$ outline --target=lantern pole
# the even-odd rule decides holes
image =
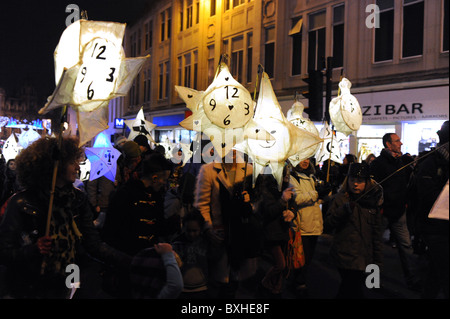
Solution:
[[[60,131],[58,138],[56,149],[54,149],[52,155],[54,160],[54,164],[52,176],[52,182],[51,186],[49,202],[45,232],[45,236],[49,236],[53,205],[55,189],[56,187],[56,182],[59,164],[61,155],[60,152],[61,148],[64,125],[67,115],[67,107],[68,106],[64,105],[61,112]],[[46,264],[45,257],[41,265],[41,274],[44,274]]]
[[[260,82],[264,68],[260,63],[258,66],[257,76],[255,82],[255,87],[253,97],[253,99],[256,103],[256,96],[257,88],[260,84]],[[248,155],[249,154],[244,154],[244,165],[245,163],[244,170],[243,190],[244,191],[245,190],[247,173]],[[254,112],[256,109],[257,104],[255,104]]]

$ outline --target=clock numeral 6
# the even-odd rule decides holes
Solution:
[[[88,87],[87,90],[87,96],[88,100],[92,100],[92,99],[94,95],[94,90],[89,88],[91,87],[91,86],[93,82],[91,82]]]
[[[224,125],[229,125],[230,124],[230,120],[228,119],[230,116],[229,114],[224,120],[224,122],[223,120]]]

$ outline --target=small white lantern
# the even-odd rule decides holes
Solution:
[[[305,107],[300,101],[296,101],[287,112],[287,119],[293,124],[298,127],[315,135],[320,139],[319,132],[313,122],[308,119],[303,117],[303,111]],[[294,167],[298,165],[299,162],[305,159],[315,155],[317,151],[320,146],[320,142],[316,144],[311,146],[303,149],[298,153],[290,157],[289,156],[289,160]]]
[[[357,131],[362,123],[362,114],[360,106],[358,101],[350,92],[351,83],[348,79],[344,78],[339,82],[340,95],[332,99],[330,103],[329,108],[330,118],[337,131],[341,132],[347,136],[351,134],[353,131]]]
[[[151,132],[157,125],[150,122],[145,119],[143,108],[141,107],[135,119],[133,120],[125,120],[125,124],[130,128],[130,133],[127,139],[133,141],[136,136],[141,135],[145,135],[150,142],[155,143],[155,142],[151,134]]]

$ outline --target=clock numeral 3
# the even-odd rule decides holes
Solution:
[[[244,108],[247,112],[247,113],[243,115],[248,115],[250,112],[249,108],[250,108],[249,104],[245,103],[243,103],[247,106]]]
[[[113,82],[114,78],[113,75],[115,71],[115,68],[110,68],[111,72],[109,75],[109,78],[106,79],[106,81],[111,82]]]

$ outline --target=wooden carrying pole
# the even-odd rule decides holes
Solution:
[[[67,112],[67,106],[63,106],[62,111],[60,127],[60,130],[56,147],[57,149],[53,151],[57,153],[54,160],[54,164],[52,176],[52,180],[50,194],[48,210],[47,215],[46,227],[45,232],[45,236],[49,236],[50,231],[50,227],[52,215],[54,196],[56,185],[56,181],[58,172],[58,168],[60,160],[60,152],[65,119]],[[45,269],[46,265],[45,257],[41,265],[41,274],[44,274]]]

